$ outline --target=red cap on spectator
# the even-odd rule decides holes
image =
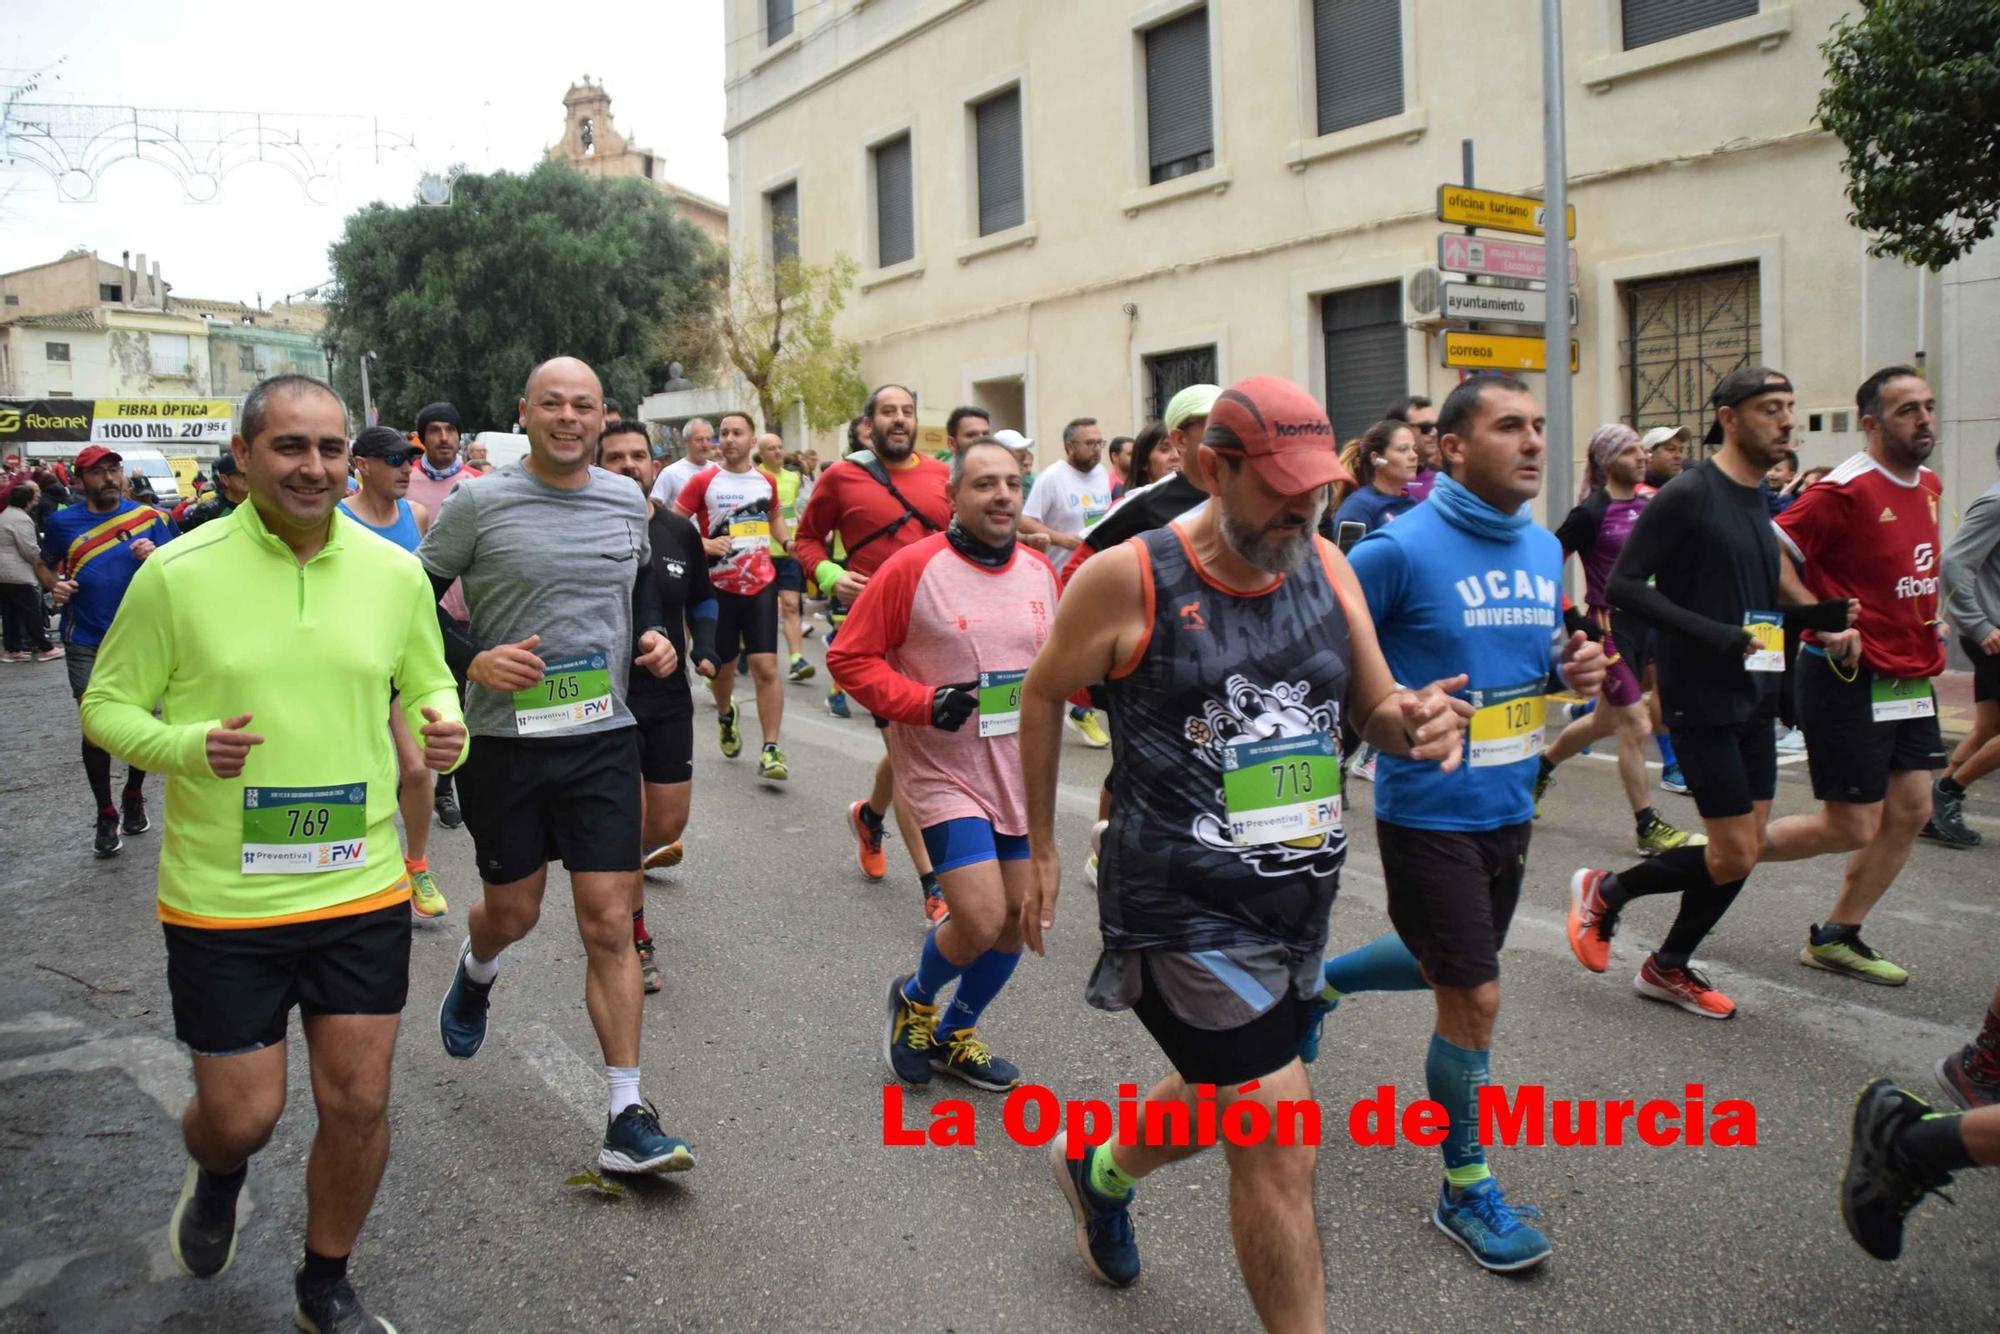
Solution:
[[[122,466],[122,456],[109,448],[99,445],[85,447],[76,457],[74,464],[76,471],[80,473],[101,465]]]

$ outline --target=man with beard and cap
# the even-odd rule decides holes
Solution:
[[[947,466],[916,451],[917,401],[912,390],[886,383],[871,394],[860,420],[867,422],[867,453],[830,465],[821,475],[801,515],[792,548],[808,578],[830,598],[830,616],[837,628],[876,571],[895,551],[946,529],[952,513]],[[857,862],[867,880],[880,881],[887,873],[882,841],[891,806],[917,872],[925,915],[933,921],[944,912],[939,886],[916,824],[900,794],[890,754],[877,763],[870,794],[849,807],[849,828],[856,840]],[[846,554],[839,562],[830,555],[837,538]],[[832,673],[836,693],[841,689],[837,671]],[[877,727],[886,729],[889,720],[877,717]]]
[[[952,459],[950,484],[955,514],[948,529],[895,552],[862,589],[828,657],[830,668],[862,706],[891,723],[885,735],[904,802],[920,829],[950,913],[926,936],[915,971],[891,983],[883,1047],[892,1075],[920,1087],[940,1072],[987,1090],[1004,1090],[1021,1082],[1018,1068],[994,1054],[976,1032],[981,1015],[1012,975],[1021,953],[1019,912],[1031,876],[1018,744],[1021,680],[1047,636],[1058,598],[1057,578],[1045,558],[1015,541],[1022,489],[1012,451],[987,439],[966,445]],[[956,979],[949,1006],[938,994]]]
[[[1541,491],[1545,448],[1543,412],[1523,381],[1493,374],[1464,381],[1447,397],[1438,414],[1441,469],[1427,501],[1361,539],[1349,554],[1395,680],[1445,680],[1469,718],[1465,765],[1449,771],[1386,753],[1376,767],[1375,824],[1393,931],[1325,964],[1318,1016],[1356,992],[1431,990],[1436,1020],[1424,1063],[1426,1090],[1450,1118],[1441,1150],[1445,1169],[1431,1221],[1485,1269],[1510,1273],[1542,1263],[1552,1251],[1548,1239],[1530,1222],[1539,1212],[1505,1200],[1478,1137],[1477,1091],[1491,1081],[1491,1044],[1501,1000],[1500,954],[1521,894],[1532,829],[1534,783],[1544,730],[1544,696],[1563,688],[1591,698],[1606,673],[1602,650],[1581,631],[1565,633],[1560,590],[1562,554],[1555,537],[1532,521],[1529,504]],[[1317,1028],[1301,1054],[1317,1056]]]
[[[461,420],[456,408],[448,402],[435,402],[424,407],[418,415],[416,431],[423,453],[412,470],[406,499],[420,506],[434,519],[440,514],[445,498],[462,485],[482,478],[461,455]],[[439,823],[450,830],[464,824],[454,789],[454,775],[444,772],[435,778],[434,807]],[[462,589],[455,583],[446,593],[441,603],[452,620],[463,625],[468,616]],[[467,685],[461,675],[459,682],[462,697]]]
[[[215,461],[212,470],[215,488],[214,494],[200,501],[192,507],[185,522],[181,526],[183,533],[191,532],[207,522],[226,517],[247,500],[249,493],[248,483],[231,454],[224,454]]]
[[[178,530],[157,510],[124,495],[121,455],[95,444],[78,453],[74,470],[82,499],[54,513],[44,527],[35,576],[62,611],[61,632],[72,695],[80,702],[90,681],[96,655],[140,566],[160,546],[178,536]],[[151,828],[143,796],[144,770],[130,766],[119,805],[112,804],[110,754],[85,735],[82,741],[83,764],[96,806],[95,856],[116,856],[122,849],[121,833],[135,836]]]
[[[1378,646],[1362,591],[1344,557],[1315,533],[1333,481],[1347,480],[1325,412],[1305,390],[1275,377],[1252,377],[1221,393],[1186,470],[1211,503],[1097,556],[1067,588],[1051,631],[1025,682],[1019,731],[1034,874],[1021,916],[1024,941],[1039,953],[1049,944],[1060,885],[1055,823],[1063,707],[1077,688],[1105,680],[1116,720],[1117,783],[1097,891],[1103,948],[1086,993],[1095,1008],[1133,1011],[1173,1068],[1145,1097],[1177,1116],[1209,1100],[1226,1125],[1235,1102],[1275,1105],[1312,1096],[1297,1050],[1309,1026],[1345,844],[1337,782],[1344,720],[1385,752],[1451,768],[1461,760],[1462,711],[1447,695],[1464,677],[1413,690],[1398,686]],[[1232,1236],[1251,1300],[1267,1329],[1319,1329],[1325,1321],[1324,1264],[1313,1213],[1314,1146],[1281,1136],[1227,1148]],[[1207,1146],[1196,1138],[1179,1143],[1104,1144],[1070,1159],[1059,1140],[1051,1148],[1052,1171],[1072,1213],[1076,1246],[1090,1274],[1120,1287],[1138,1279],[1140,1266],[1129,1210],[1138,1180]]]
[[[1685,845],[1616,873],[1582,867],[1572,876],[1567,938],[1578,961],[1591,972],[1608,971],[1611,938],[1621,911],[1635,897],[1678,894],[1679,910],[1664,940],[1643,962],[1632,984],[1638,994],[1710,1019],[1730,1019],[1738,1007],[1691,964],[1694,951],[1725,915],[1764,852],[1777,769],[1773,726],[1778,694],[1790,678],[1782,647],[1785,627],[1817,631],[1816,643],[1850,677],[1855,670],[1856,636],[1848,628],[1857,605],[1841,596],[1811,605],[1794,577],[1782,584],[1778,543],[1763,498],[1761,479],[1790,443],[1795,396],[1782,372],[1752,365],[1725,374],[1711,395],[1722,446],[1653,496],[1627,538],[1607,586],[1612,605],[1650,626],[1661,702],[1709,842]]]
[[[1773,521],[1779,542],[1803,582],[1800,600],[1858,600],[1859,666],[1823,635],[1807,635],[1796,662],[1798,723],[1806,735],[1808,767],[1820,811],[1773,821],[1765,834],[1762,861],[1785,861],[1849,852],[1840,889],[1824,923],[1812,925],[1799,962],[1880,985],[1903,986],[1909,974],[1860,939],[1860,924],[1897,876],[1932,811],[1931,774],[1948,763],[1931,682],[1946,666],[1940,628],[1940,480],[1924,463],[1935,447],[1938,415],[1933,388],[1916,368],[1898,364],[1878,370],[1863,382],[1855,395],[1866,444]]]

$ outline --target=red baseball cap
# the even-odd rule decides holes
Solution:
[[[79,473],[101,465],[122,466],[122,456],[107,447],[99,445],[93,445],[84,449],[76,456],[73,466]]]
[[[1334,482],[1352,483],[1355,479],[1339,459],[1335,435],[1325,411],[1311,394],[1294,383],[1275,376],[1253,376],[1233,383],[1216,398],[1208,418],[1202,443],[1213,449],[1242,453],[1265,482],[1282,494],[1299,495]]]

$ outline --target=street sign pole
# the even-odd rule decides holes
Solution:
[[[1570,304],[1569,241],[1565,220],[1568,215],[1561,0],[1542,0],[1544,135],[1547,262],[1546,292],[1548,309],[1554,311],[1559,346],[1563,321]],[[1547,450],[1546,480],[1547,514],[1553,524],[1570,505],[1573,487],[1572,467],[1576,444],[1573,428],[1573,381],[1561,367],[1559,354],[1552,352],[1547,359],[1557,365],[1546,378]]]

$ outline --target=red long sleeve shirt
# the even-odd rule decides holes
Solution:
[[[824,586],[817,571],[829,560],[833,538],[837,535],[848,553],[844,568],[859,575],[870,576],[895,552],[947,527],[952,513],[948,489],[949,469],[941,461],[915,454],[909,467],[888,467],[889,476],[908,503],[935,527],[910,519],[888,535],[866,540],[904,515],[904,507],[893,494],[859,465],[845,460],[823,471],[797,524],[792,549],[807,577]]]

